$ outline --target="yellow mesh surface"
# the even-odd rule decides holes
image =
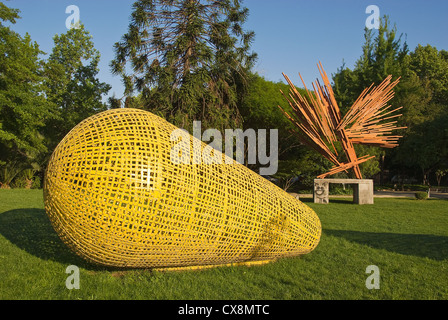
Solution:
[[[218,265],[269,260],[308,253],[317,246],[321,233],[321,222],[313,210],[262,177],[235,161],[231,164],[188,164],[174,164],[170,159],[171,150],[179,141],[171,141],[170,134],[177,128],[163,119],[143,110],[131,109],[114,109],[93,116],[80,123],[62,140],[53,153],[47,169],[44,188],[45,208],[54,228],[64,243],[76,253],[91,262],[108,266],[122,267],[155,268]],[[193,151],[193,137],[188,134]],[[208,145],[200,143],[202,149]]]

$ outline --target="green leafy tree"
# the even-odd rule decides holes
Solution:
[[[429,85],[428,86],[431,91],[432,95],[431,99],[433,104],[436,105],[444,106],[444,111],[447,111],[448,105],[448,52],[444,50],[439,51],[434,47],[430,45],[422,46],[423,45],[418,45],[413,52],[410,53],[410,66],[421,81],[427,81]]]
[[[288,95],[289,87],[287,84],[280,82],[272,82],[257,74],[250,74],[250,85],[247,93],[242,101],[239,108],[243,121],[243,127],[246,129],[251,128],[256,130],[261,129],[275,129],[279,130],[279,154],[285,154],[290,150],[300,145],[290,131],[294,127],[284,115],[278,107],[279,105],[285,110],[291,111],[292,110],[287,102],[282,95],[281,91]]]
[[[40,58],[41,52],[37,43],[33,42],[28,34],[23,37],[12,30],[7,24],[14,24],[19,17],[19,10],[9,8],[0,1],[0,166],[2,187],[8,187],[15,175],[23,169],[31,166],[39,155],[46,150],[41,130],[46,120],[52,116],[45,98],[42,92],[42,68],[43,62]]]
[[[396,157],[396,161],[411,169],[420,171],[423,184],[429,184],[429,174],[436,171],[447,163],[448,159],[448,113],[444,115],[425,122],[415,127],[411,133],[404,138]]]
[[[424,46],[418,45],[414,51],[410,52],[406,42],[402,42],[402,35],[397,36],[396,26],[391,28],[387,15],[380,20],[380,27],[377,31],[365,29],[365,42],[363,46],[363,53],[357,61],[353,70],[342,66],[333,77],[336,97],[345,112],[351,106],[362,90],[373,83],[378,84],[391,73],[396,78],[401,77],[400,82],[395,91],[395,97],[391,102],[395,107],[403,106],[403,115],[399,120],[401,124],[408,127],[408,133],[414,126],[430,120],[443,112],[448,104],[448,53],[443,50],[439,51],[430,45]]]
[[[46,77],[45,82],[47,99],[51,104],[55,118],[48,122],[46,131],[51,149],[77,124],[89,116],[107,109],[106,104],[102,102],[103,95],[107,94],[111,87],[97,78],[100,55],[99,51],[94,48],[92,37],[82,24],[77,28],[72,28],[64,34],[54,36],[54,46],[45,66]]]
[[[302,145],[295,135],[292,131],[294,127],[290,120],[289,121],[277,106],[291,113],[293,112],[291,108],[281,92],[288,95],[290,89],[289,85],[282,82],[272,82],[257,74],[250,74],[250,85],[247,93],[242,101],[239,108],[243,121],[243,129],[264,129],[268,130],[273,129],[278,129],[278,148],[279,162],[278,171],[274,178],[280,179],[281,183],[284,187],[293,181],[297,177],[299,172],[304,172],[297,164],[303,165],[301,159],[307,157],[308,153],[314,152],[306,146]],[[258,165],[248,165],[249,168],[258,171]],[[296,88],[299,92],[305,94],[304,90],[300,88]]]
[[[431,174],[445,165],[448,160],[446,152],[446,132],[447,128],[445,123],[448,112],[448,63],[446,51],[437,49],[429,45],[424,46],[418,45],[406,58],[405,77],[408,80],[403,83],[399,98],[405,107],[404,121],[408,128],[399,148],[394,151],[395,165],[407,168],[412,175],[420,175],[423,184],[429,184]]]
[[[130,96],[136,91],[140,93],[143,107],[162,116],[178,126],[190,129],[193,120],[202,120],[203,126],[221,129],[239,126],[242,120],[237,107],[247,85],[247,74],[256,59],[256,54],[250,52],[250,45],[254,36],[253,32],[245,32],[242,27],[248,16],[248,9],[241,6],[240,0],[185,0],[181,1],[165,0],[137,0],[133,6],[132,19],[127,33],[115,46],[116,58],[110,63],[114,74],[121,75],[125,86],[125,95]]]

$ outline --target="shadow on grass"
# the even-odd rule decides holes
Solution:
[[[0,234],[19,248],[41,259],[55,261],[67,265],[75,265],[90,270],[120,270],[115,268],[108,268],[95,265],[88,262],[71,251],[60,239],[54,230],[48,218],[44,209],[26,208],[28,209],[15,209],[0,214]]]
[[[366,232],[343,230],[323,230],[325,234],[344,238],[350,241],[358,243],[379,249],[384,249],[388,251],[406,255],[425,257],[435,260],[443,260],[448,259],[448,237],[442,236],[423,234],[406,234],[384,233]]]

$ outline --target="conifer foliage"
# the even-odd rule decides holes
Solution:
[[[130,96],[136,92],[140,93],[143,107],[160,115],[180,127],[190,127],[193,120],[202,120],[205,125],[218,129],[241,124],[241,118],[237,109],[238,102],[247,85],[248,73],[256,58],[256,54],[250,51],[250,45],[254,37],[254,33],[244,31],[242,26],[248,17],[248,9],[241,6],[240,0],[139,0],[134,3],[132,16],[128,31],[115,46],[115,58],[111,63],[112,73],[122,76],[125,87],[125,95]]]

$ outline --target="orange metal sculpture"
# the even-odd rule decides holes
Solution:
[[[313,85],[314,92],[310,92],[299,74],[307,94],[306,98],[301,95],[287,75],[283,74],[290,87],[289,97],[282,93],[289,103],[294,112],[295,118],[279,106],[282,111],[286,116],[297,128],[293,132],[298,135],[300,141],[321,154],[336,165],[328,172],[317,177],[324,178],[342,171],[353,169],[357,179],[363,179],[358,165],[375,157],[367,155],[358,158],[354,148],[354,144],[362,144],[390,148],[398,146],[397,140],[402,136],[391,135],[392,131],[406,127],[397,127],[397,121],[386,121],[402,116],[394,113],[403,107],[397,108],[390,111],[391,106],[386,104],[394,97],[393,89],[399,82],[400,78],[392,82],[391,74],[378,86],[372,85],[364,90],[347,113],[343,117],[337,103],[327,75],[323,69],[322,64],[318,63],[318,68],[324,84],[320,84],[318,80]],[[338,154],[335,145],[339,141],[348,161],[343,163],[338,160]]]

